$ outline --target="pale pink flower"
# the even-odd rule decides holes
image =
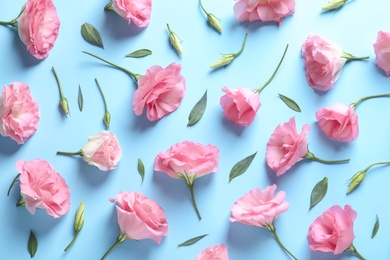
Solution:
[[[18,33],[22,41],[26,46],[28,51],[37,59],[43,59],[48,56],[53,47],[59,33],[60,21],[55,7],[52,0],[28,0],[24,7],[24,10],[21,15],[17,20]]]
[[[145,27],[149,24],[152,8],[152,0],[110,0],[110,3],[104,8],[107,10],[113,10],[123,18],[129,21],[129,25],[132,21],[137,27]]]
[[[387,76],[390,76],[390,32],[388,31],[379,31],[378,33],[376,42],[374,44],[374,49],[376,57],[376,65],[380,68],[385,72]]]
[[[255,118],[257,112],[261,106],[259,94],[248,88],[244,88],[230,89],[226,87],[223,87],[222,90],[225,94],[220,99],[220,104],[223,109],[224,115],[233,123],[242,126],[247,126],[251,124]]]
[[[227,247],[225,244],[219,244],[217,245],[216,245],[208,247],[202,251],[199,255],[196,256],[195,260],[229,260],[228,252]]]
[[[322,131],[331,139],[336,141],[345,142],[352,142],[358,137],[359,131],[358,118],[353,107],[343,104],[335,104],[324,108],[320,108],[315,115],[319,126]]]
[[[295,11],[295,0],[235,0],[237,1],[234,6],[234,13],[238,21],[251,21],[260,20],[265,22],[270,21],[275,21],[280,25],[283,18],[287,16],[292,15]]]
[[[137,116],[141,115],[145,107],[147,118],[151,121],[155,121],[172,112],[178,108],[186,91],[186,86],[184,77],[180,74],[181,70],[181,65],[177,63],[172,63],[165,68],[157,65],[151,67],[147,70],[145,75],[140,78],[138,82],[138,88],[133,95],[132,102],[133,110]]]
[[[23,144],[27,139],[35,133],[38,127],[40,117],[39,112],[38,103],[33,99],[28,85],[21,82],[15,82],[3,87],[2,94],[0,97],[0,134],[4,136],[9,136],[19,144]]]
[[[267,187],[263,190],[257,188],[253,189],[249,192],[244,195],[236,201],[231,209],[231,215],[230,222],[238,222],[247,225],[251,226],[266,227],[274,222],[277,217],[282,213],[288,210],[290,204],[284,200],[286,196],[285,191],[279,191],[275,196],[274,193],[277,187],[274,183],[273,185]]]
[[[45,209],[47,213],[55,218],[58,218],[67,213],[70,208],[70,190],[64,179],[48,162],[41,159],[36,159],[26,163],[23,159],[16,162],[16,168],[20,174],[20,187],[23,200],[27,209],[31,214],[35,214],[36,208],[40,208]]]
[[[314,251],[332,252],[336,255],[342,253],[351,246],[354,239],[354,233],[353,226],[357,213],[348,205],[346,205],[343,210],[340,206],[336,205],[328,209],[321,215],[310,225],[308,235],[308,242],[311,250]]]
[[[294,116],[290,120],[282,125],[278,125],[272,134],[267,144],[266,153],[266,161],[268,166],[274,171],[275,171],[277,176],[279,176],[283,174],[290,168],[305,157],[308,152],[306,136],[310,131],[310,128],[308,124],[305,124],[302,128],[302,132],[299,134],[296,129],[296,125]]]

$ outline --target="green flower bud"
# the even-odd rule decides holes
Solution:
[[[82,229],[84,222],[84,202],[83,200],[80,204],[75,216],[74,225],[74,230],[77,234]]]
[[[215,68],[228,65],[235,59],[236,55],[234,54],[225,54],[218,60],[209,67],[211,68]]]
[[[109,129],[110,119],[111,121],[111,116],[109,112],[107,112],[104,114],[104,118],[103,119],[107,129]]]
[[[172,31],[171,30],[169,24],[167,24],[168,29],[169,33],[169,38],[170,42],[172,45],[177,51],[181,56],[183,53],[182,47],[181,46],[181,42],[178,36]]]
[[[334,0],[330,2],[329,3],[324,5],[321,9],[324,11],[332,10],[341,8],[348,0]]]
[[[65,115],[69,114],[69,107],[67,99],[64,97],[63,96],[60,100],[60,106],[63,111]]]
[[[348,186],[347,194],[351,193],[355,188],[357,188],[364,179],[366,175],[366,171],[359,171],[351,178],[350,183]]]
[[[218,32],[222,33],[223,30],[218,18],[212,14],[210,13],[208,13],[207,16],[208,21]]]

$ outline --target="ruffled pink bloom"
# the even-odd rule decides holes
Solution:
[[[229,260],[228,252],[227,247],[225,244],[219,244],[217,245],[216,245],[208,247],[202,251],[199,255],[196,256],[195,260]]]
[[[81,154],[83,158],[88,164],[96,166],[99,170],[106,171],[115,169],[120,160],[122,156],[122,150],[119,142],[117,138],[113,133],[106,131],[102,131],[102,132],[93,136],[89,138],[88,142],[81,148]]]
[[[224,115],[233,123],[242,126],[247,126],[251,124],[255,118],[257,112],[261,106],[259,94],[247,88],[230,89],[226,87],[223,87],[222,90],[225,94],[220,99],[220,104],[223,109]]]
[[[247,225],[251,226],[266,227],[272,224],[279,215],[280,214],[288,210],[290,204],[284,200],[286,195],[284,191],[279,191],[275,196],[274,193],[277,187],[274,183],[273,185],[267,187],[263,190],[256,188],[245,194],[240,198],[236,201],[231,209],[231,215],[230,222],[238,222]]]
[[[16,168],[20,174],[19,181],[20,179],[20,184],[21,194],[27,209],[31,214],[35,214],[36,208],[40,208],[45,209],[47,213],[55,218],[58,218],[67,213],[70,208],[70,190],[63,177],[46,161],[40,159],[36,159],[26,163],[23,159],[16,162]]]
[[[266,161],[269,167],[274,171],[275,171],[277,176],[279,176],[283,174],[294,165],[298,162],[304,158],[308,151],[307,144],[306,135],[310,132],[310,128],[308,124],[305,124],[302,128],[302,132],[299,134],[296,129],[296,125],[294,116],[287,122],[282,125],[278,125],[272,134],[267,144],[266,153]]]
[[[111,1],[107,8],[113,10],[117,13],[123,18],[128,20],[129,24],[132,22],[139,27],[145,27],[149,24],[152,8],[152,0],[111,0]]]
[[[138,88],[133,95],[132,102],[133,110],[137,116],[141,115],[145,107],[148,120],[155,121],[172,112],[178,108],[186,91],[186,86],[184,77],[180,73],[181,69],[181,65],[177,63],[172,63],[165,68],[156,65],[149,68],[144,76],[139,79],[138,84]]]
[[[359,133],[358,118],[353,107],[343,104],[334,104],[334,105],[319,109],[315,115],[319,126],[322,131],[331,139],[336,141],[345,142],[352,142],[357,138]]]
[[[131,191],[129,192],[121,192],[117,194],[115,199],[111,199],[112,203],[116,201],[118,205],[116,205],[118,222],[121,235],[125,235],[127,239],[139,240],[144,239],[151,239],[160,245],[162,238],[168,234],[169,228],[164,210],[153,200],[140,193]]]
[[[283,18],[287,16],[292,15],[295,11],[295,0],[235,0],[237,1],[234,6],[234,13],[238,21],[251,21],[260,20],[265,22],[270,21],[275,21],[280,25]]]
[[[348,59],[342,58],[343,50],[336,44],[320,37],[318,35],[310,34],[305,41],[302,47],[302,55],[306,72],[306,78],[309,85],[318,90],[325,91],[333,88],[335,83],[339,77],[341,71],[347,60]]]
[[[39,114],[39,110],[37,102],[32,98],[29,86],[21,82],[15,82],[3,87],[2,94],[0,97],[0,134],[4,136],[9,136],[19,144],[23,144],[27,139],[35,133],[38,127],[40,117]]]
[[[28,51],[37,59],[43,59],[48,56],[53,47],[59,33],[60,21],[55,7],[52,0],[28,0],[24,7],[25,8],[22,14],[17,20],[18,32],[21,39],[26,46]]]
[[[376,57],[376,65],[383,70],[384,70],[387,76],[390,76],[390,32],[388,31],[379,31],[378,34],[376,42],[374,44],[374,49]]]
[[[219,149],[213,145],[204,145],[188,141],[183,141],[185,142],[178,143],[172,146],[165,152],[161,152],[155,157],[154,171],[161,171],[166,173],[173,178],[181,178],[183,174],[187,174],[189,176],[195,176],[200,177],[208,174],[212,172],[217,172],[218,170]]]
[[[340,206],[336,205],[328,209],[313,222],[310,226],[308,234],[308,242],[311,250],[314,251],[333,252],[335,255],[343,252],[352,244],[354,237],[353,225],[357,214],[349,205],[346,205],[343,210]]]

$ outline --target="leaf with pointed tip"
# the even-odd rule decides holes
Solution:
[[[207,105],[207,89],[202,97],[195,105],[192,109],[189,115],[188,120],[189,120],[187,126],[191,126],[198,122],[200,120],[203,115]]]
[[[278,93],[279,96],[286,105],[291,109],[297,112],[301,112],[301,110],[298,104],[293,100],[288,97]]]
[[[80,113],[83,109],[83,96],[80,84],[79,86],[78,93],[78,102]]]
[[[249,156],[248,156],[235,164],[232,169],[229,176],[229,182],[230,182],[235,178],[243,174],[248,168],[251,164],[253,160],[257,153],[257,150],[255,153]]]
[[[377,233],[377,232],[379,228],[380,223],[379,220],[378,216],[376,214],[376,221],[373,229],[371,238],[374,238]]]
[[[311,193],[310,207],[309,210],[315,206],[317,204],[323,199],[327,192],[328,184],[328,179],[329,178],[325,177],[315,185]]]
[[[104,48],[104,47],[102,39],[99,32],[95,27],[88,23],[84,23],[81,27],[81,33],[83,37],[87,42],[91,44],[102,48],[103,50]]]
[[[32,259],[35,255],[38,247],[38,243],[36,238],[34,234],[31,230],[28,242],[28,250],[30,254],[30,255]]]
[[[143,184],[145,174],[145,170],[144,165],[141,159],[138,158],[138,166],[137,166],[139,174],[140,174],[142,181]]]
[[[178,245],[178,247],[187,246],[194,244],[200,240],[208,235],[209,234],[203,234],[205,235],[198,236],[185,241],[185,242],[182,243]]]
[[[152,51],[148,49],[141,49],[137,50],[133,52],[126,55],[125,57],[139,58],[147,56],[152,54]]]

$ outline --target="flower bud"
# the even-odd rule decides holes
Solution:
[[[65,115],[69,114],[69,108],[67,99],[64,97],[63,96],[60,100],[60,106],[63,111]]]
[[[74,229],[76,233],[80,232],[81,228],[82,229],[84,222],[84,203],[83,200],[80,204],[75,216],[74,225]]]
[[[218,32],[222,33],[223,30],[218,18],[212,14],[210,13],[208,13],[207,16],[208,21]]]
[[[111,118],[111,116],[109,112],[106,112],[104,115],[104,116],[103,120],[105,124],[107,129],[109,129],[110,122]]]
[[[348,186],[347,194],[351,193],[356,187],[360,185],[360,184],[364,179],[366,175],[366,171],[358,171],[351,179],[350,184]]]
[[[172,31],[171,30],[169,24],[167,24],[168,29],[169,33],[169,38],[170,42],[177,51],[178,53],[182,55],[183,53],[181,45],[181,42],[178,36]]]
[[[329,3],[324,5],[321,9],[324,11],[332,10],[334,9],[338,9],[342,7],[348,0],[334,0],[330,2]]]
[[[211,68],[215,68],[228,65],[235,59],[236,55],[234,54],[225,54],[218,60],[209,67]]]

